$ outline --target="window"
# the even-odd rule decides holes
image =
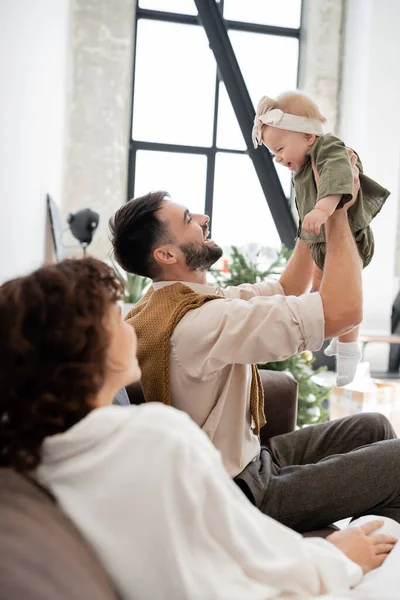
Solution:
[[[210,49],[206,33],[199,22],[194,0],[139,0],[136,17],[136,39],[133,95],[132,136],[129,175],[129,196],[137,196],[156,189],[166,189],[172,196],[195,212],[206,212],[210,215],[214,238],[222,245],[242,245],[253,242],[274,247],[280,247],[279,237],[251,160],[248,156],[245,143],[224,84],[219,77],[214,55]],[[286,89],[294,89],[297,84],[301,0],[221,0],[219,4],[238,63],[254,106],[263,94],[273,96]],[[276,164],[284,192],[288,198],[291,192],[290,172]]]
[[[301,0],[224,0],[224,19],[239,21],[250,23],[284,27],[291,28],[300,28],[301,6]]]
[[[140,19],[138,23],[135,80],[134,114],[132,135],[133,139],[200,146],[212,146],[216,67],[214,57],[209,47],[203,27]]]
[[[196,155],[185,153],[150,151],[138,150],[136,157],[136,173],[134,193],[135,197],[143,195],[152,190],[167,190],[175,200],[190,207],[191,211],[199,213],[204,212],[205,184],[206,180],[207,158],[203,155]],[[187,191],[188,181],[190,186],[190,199]]]
[[[251,160],[246,154],[233,154],[222,152],[218,152],[216,157],[213,214],[213,239],[223,247],[235,245],[240,247],[249,243],[254,243],[274,248],[280,247],[280,241],[277,231]]]
[[[185,14],[196,15],[197,11],[195,3],[193,0],[140,0],[139,3],[140,8],[147,9],[162,11],[168,11],[168,12]]]

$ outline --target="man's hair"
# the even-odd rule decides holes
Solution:
[[[122,297],[123,290],[121,282],[109,266],[91,257],[80,260],[71,259],[43,267],[29,275],[6,282],[0,289],[0,466],[7,466],[23,471],[33,469],[40,463],[42,443],[45,437],[64,432],[87,415],[94,407],[92,402],[104,382],[109,334],[103,321],[113,302]]]
[[[131,200],[120,208],[110,220],[109,225],[114,253],[116,260],[125,271],[154,279],[159,273],[159,268],[153,257],[153,250],[161,243],[167,243],[171,237],[167,226],[158,216],[158,212],[162,205],[164,199],[170,197],[167,191],[156,191]]]

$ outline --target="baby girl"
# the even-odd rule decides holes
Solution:
[[[325,255],[324,225],[333,212],[352,199],[353,175],[346,146],[341,140],[330,134],[324,134],[323,126],[326,120],[314,102],[305,94],[296,91],[284,93],[274,100],[265,96],[259,102],[253,128],[253,142],[255,147],[263,143],[275,156],[275,161],[291,170],[299,221],[298,237],[308,243],[314,263],[313,278],[313,289],[318,291],[321,281]],[[381,209],[390,192],[363,174],[362,164],[358,157],[356,164],[360,173],[360,189],[355,203],[348,211],[349,222],[361,257],[362,267],[366,267],[371,261],[374,250],[374,240],[369,224]],[[361,356],[357,327],[337,339],[333,339],[325,351],[328,356],[337,355],[337,386],[344,386],[353,380]],[[320,176],[318,188],[315,183],[312,167],[313,162]]]

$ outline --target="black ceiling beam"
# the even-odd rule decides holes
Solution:
[[[195,0],[200,20],[203,25],[216,60],[222,80],[223,80],[246,144],[248,153],[252,161],[276,226],[281,240],[288,248],[293,248],[296,235],[296,226],[287,200],[269,152],[264,146],[254,149],[251,134],[255,113],[251,100],[230,41],[225,24],[215,0]]]

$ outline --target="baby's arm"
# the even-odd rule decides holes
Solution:
[[[302,229],[306,232],[319,235],[322,226],[333,213],[338,206],[342,207],[347,202],[351,201],[353,190],[353,177],[351,165],[349,159],[348,151],[343,141],[328,133],[320,139],[316,147],[313,159],[320,177],[317,189],[317,201],[314,209],[307,214],[302,224]]]
[[[340,201],[342,195],[328,195],[317,202],[314,209],[307,214],[302,224],[302,229],[306,232],[311,233],[320,234],[321,226],[326,223],[327,219],[332,215]]]

